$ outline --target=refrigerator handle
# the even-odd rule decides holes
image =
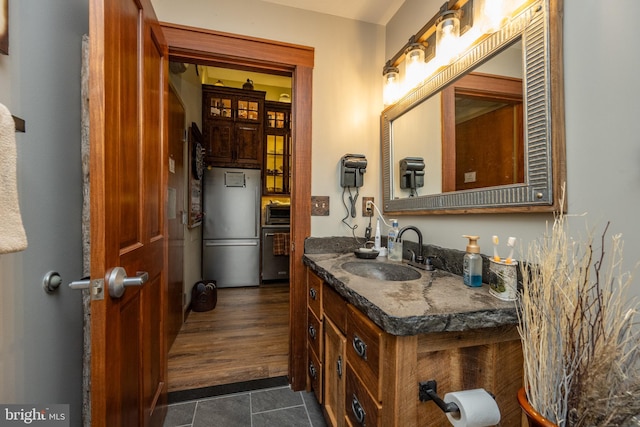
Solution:
[[[204,244],[205,247],[209,247],[230,246],[236,247],[243,246],[258,246],[258,242],[248,242],[228,241],[205,241]]]
[[[261,190],[260,185],[254,187],[255,195],[255,215],[256,217],[254,223],[254,235],[257,239],[259,236],[259,228],[261,212],[260,196],[260,192]]]

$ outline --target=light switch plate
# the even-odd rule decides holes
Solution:
[[[329,216],[330,209],[329,200],[329,196],[311,196],[311,216]]]

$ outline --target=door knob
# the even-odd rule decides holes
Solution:
[[[136,277],[127,277],[125,269],[122,267],[114,267],[107,272],[106,279],[108,284],[109,294],[112,298],[120,298],[124,293],[126,287],[133,286],[140,286],[148,281],[148,272],[137,272]]]

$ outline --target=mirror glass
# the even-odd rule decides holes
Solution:
[[[435,74],[381,114],[383,166],[383,205],[386,212],[451,213],[492,212],[507,208],[511,211],[546,211],[556,209],[555,185],[565,174],[559,169],[554,177],[554,165],[563,164],[564,151],[552,146],[552,125],[556,122],[552,116],[550,89],[551,79],[548,11],[543,0],[532,4],[499,31],[483,39],[454,63]],[[424,169],[411,189],[407,182],[403,159],[421,158],[424,162]],[[559,147],[564,147],[563,141],[557,141]]]
[[[442,89],[390,122],[391,141],[390,146],[393,167],[391,193],[392,199],[438,194],[443,192],[505,184],[523,183],[523,158],[504,151],[523,152],[524,142],[521,130],[517,135],[512,122],[522,123],[522,93],[523,63],[521,38],[517,38],[508,48],[472,70],[475,76],[490,76],[494,78],[484,85],[485,90],[471,90],[455,82],[451,84],[453,92]],[[423,187],[412,190],[401,186],[400,160],[409,157],[421,157],[425,162]],[[446,142],[455,144],[454,158],[444,159],[443,154],[443,124],[445,120],[452,120],[455,127],[455,136]],[[493,82],[504,79],[520,84],[514,101],[505,98]],[[455,168],[452,174],[460,183],[448,187],[443,184],[443,170],[446,166]],[[455,114],[448,117],[442,109],[444,96],[453,96]],[[482,179],[492,174],[499,174],[499,177]],[[498,161],[497,157],[504,158],[504,162]],[[487,154],[494,154],[493,158],[488,158]],[[507,134],[508,140],[500,135]],[[508,179],[498,180],[508,175]]]

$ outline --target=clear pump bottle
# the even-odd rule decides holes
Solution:
[[[463,260],[463,281],[465,285],[472,287],[477,287],[482,286],[482,259],[480,255],[480,248],[477,243],[479,236],[462,235],[469,240]]]
[[[399,225],[397,219],[391,219],[392,226],[388,233],[388,256],[389,260],[394,261],[402,261],[402,256],[403,248],[402,241],[398,238],[399,232]]]

